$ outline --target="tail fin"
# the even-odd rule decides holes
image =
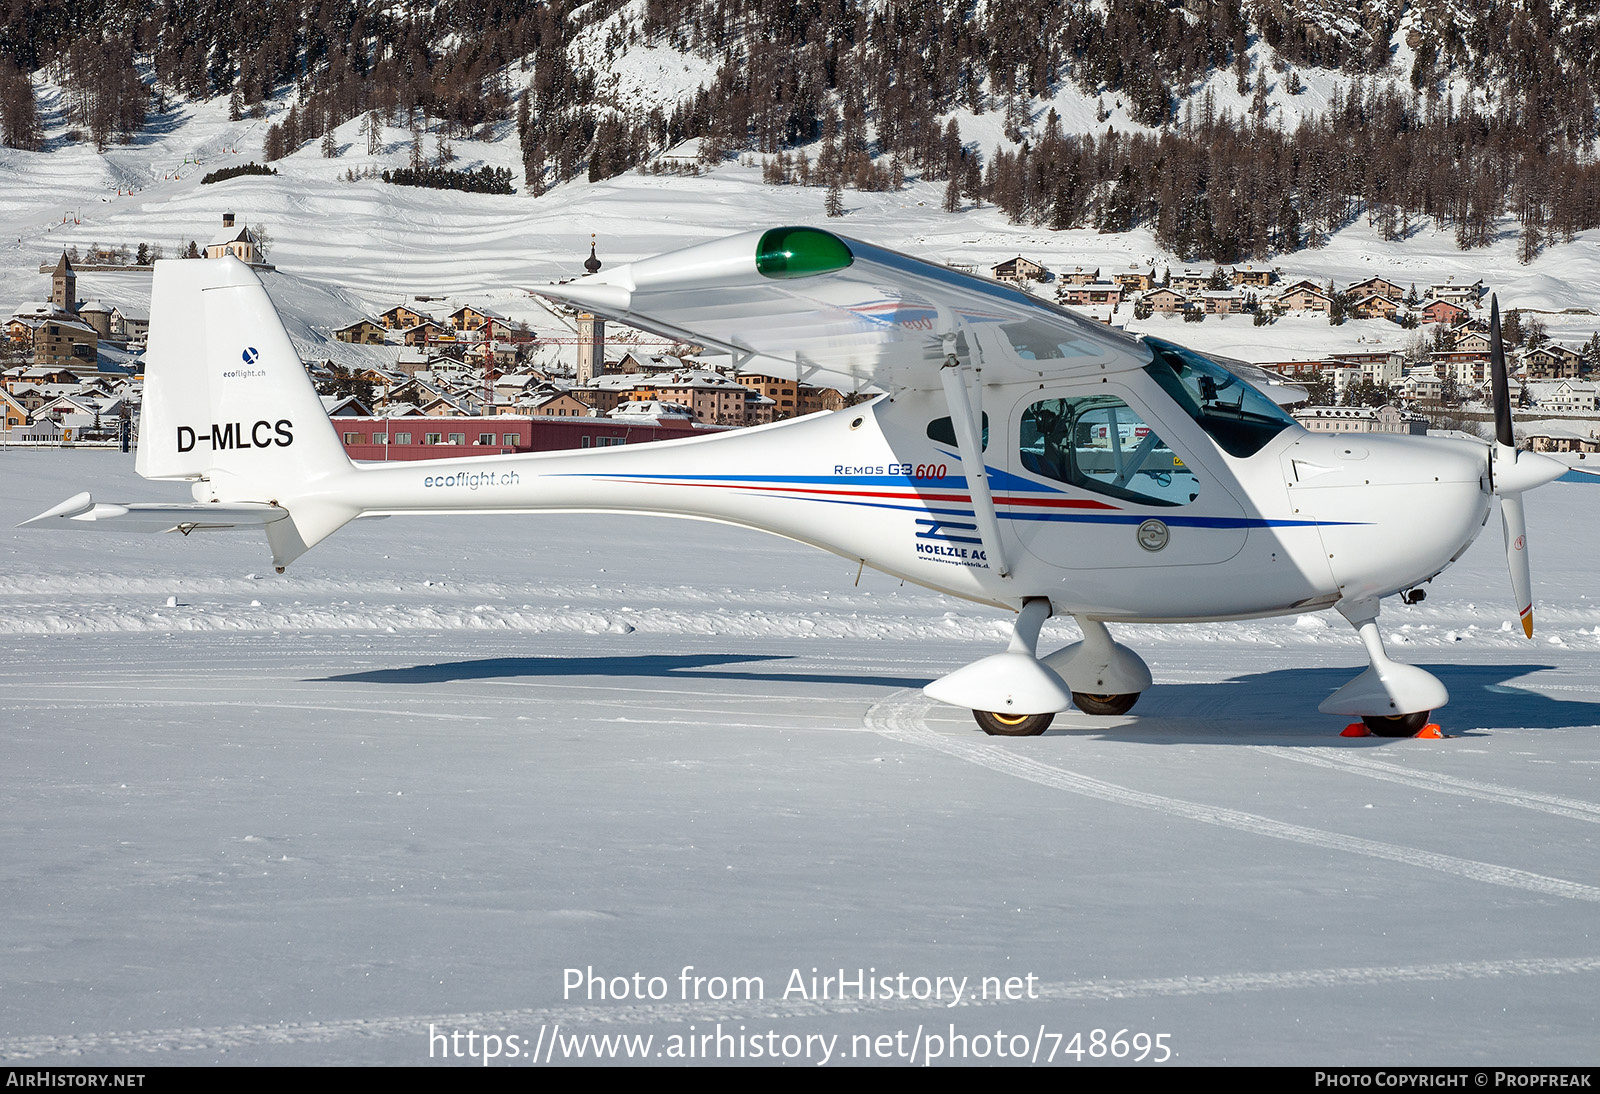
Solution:
[[[347,487],[354,470],[268,295],[254,271],[232,257],[219,260],[171,260],[155,265],[145,389],[135,469],[145,478],[193,481],[196,503],[96,503],[89,494],[80,495],[25,523],[37,527],[162,531],[263,527],[278,571],[360,512]]]
[[[145,391],[135,469],[146,478],[214,481],[224,500],[270,500],[257,494],[295,493],[299,483],[350,468],[348,458],[259,277],[243,263],[231,257],[218,260],[175,260],[158,263],[154,274]]]

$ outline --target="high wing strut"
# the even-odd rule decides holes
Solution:
[[[991,570],[1001,577],[1010,576],[1010,567],[1003,551],[997,515],[984,462],[981,428],[981,387],[974,369],[957,356],[955,326],[941,307],[942,336],[947,354],[940,376],[950,413],[977,526]],[[970,353],[975,356],[980,352],[970,330],[966,334]],[[975,387],[979,397],[973,398]]]

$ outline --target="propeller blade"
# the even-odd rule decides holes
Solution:
[[[1497,442],[1502,446],[1515,447],[1508,390],[1508,382],[1497,297],[1491,295],[1490,338],[1491,389]]]
[[[1526,548],[1526,524],[1522,496],[1518,493],[1501,495],[1501,512],[1506,552],[1514,599],[1525,636],[1530,640],[1533,636],[1533,619],[1530,566]]]

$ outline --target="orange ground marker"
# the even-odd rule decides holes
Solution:
[[[1353,738],[1358,737],[1367,737],[1372,735],[1369,729],[1362,723],[1350,723],[1340,734],[1341,737]]]

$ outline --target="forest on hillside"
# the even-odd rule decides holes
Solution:
[[[912,176],[945,183],[945,208],[990,201],[1017,222],[1118,231],[1146,225],[1164,249],[1222,263],[1308,247],[1361,216],[1395,239],[1430,217],[1467,249],[1492,241],[1502,217],[1515,216],[1524,262],[1548,242],[1600,224],[1599,113],[1600,1],[1366,0],[1352,18],[1315,0],[1124,0],[1107,6],[1064,0],[1011,4],[974,0],[587,0],[583,3],[486,0],[390,3],[362,0],[167,0],[153,5],[125,0],[0,0],[0,142],[19,149],[44,147],[34,83],[43,73],[62,85],[75,135],[103,149],[134,134],[177,100],[226,97],[234,117],[274,112],[264,151],[271,160],[313,144],[333,156],[331,129],[361,115],[370,140],[384,123],[413,129],[413,171],[443,168],[453,139],[515,134],[521,145],[525,188],[533,194],[580,176],[598,180],[648,164],[656,154],[693,136],[707,165],[738,154],[766,154],[769,182],[886,190]],[[620,109],[603,91],[609,65],[644,44],[703,57],[716,73],[698,93],[642,111]],[[1142,128],[1072,132],[1043,104],[1065,87],[1124,106]],[[1345,77],[1326,110],[1289,128],[1278,123],[1272,97],[1297,94],[1307,74],[1328,69]],[[957,116],[996,114],[1009,141],[983,148],[963,135]],[[1224,72],[1247,109],[1222,109],[1200,83]],[[1399,39],[1411,61],[1402,70],[1392,44]]]

